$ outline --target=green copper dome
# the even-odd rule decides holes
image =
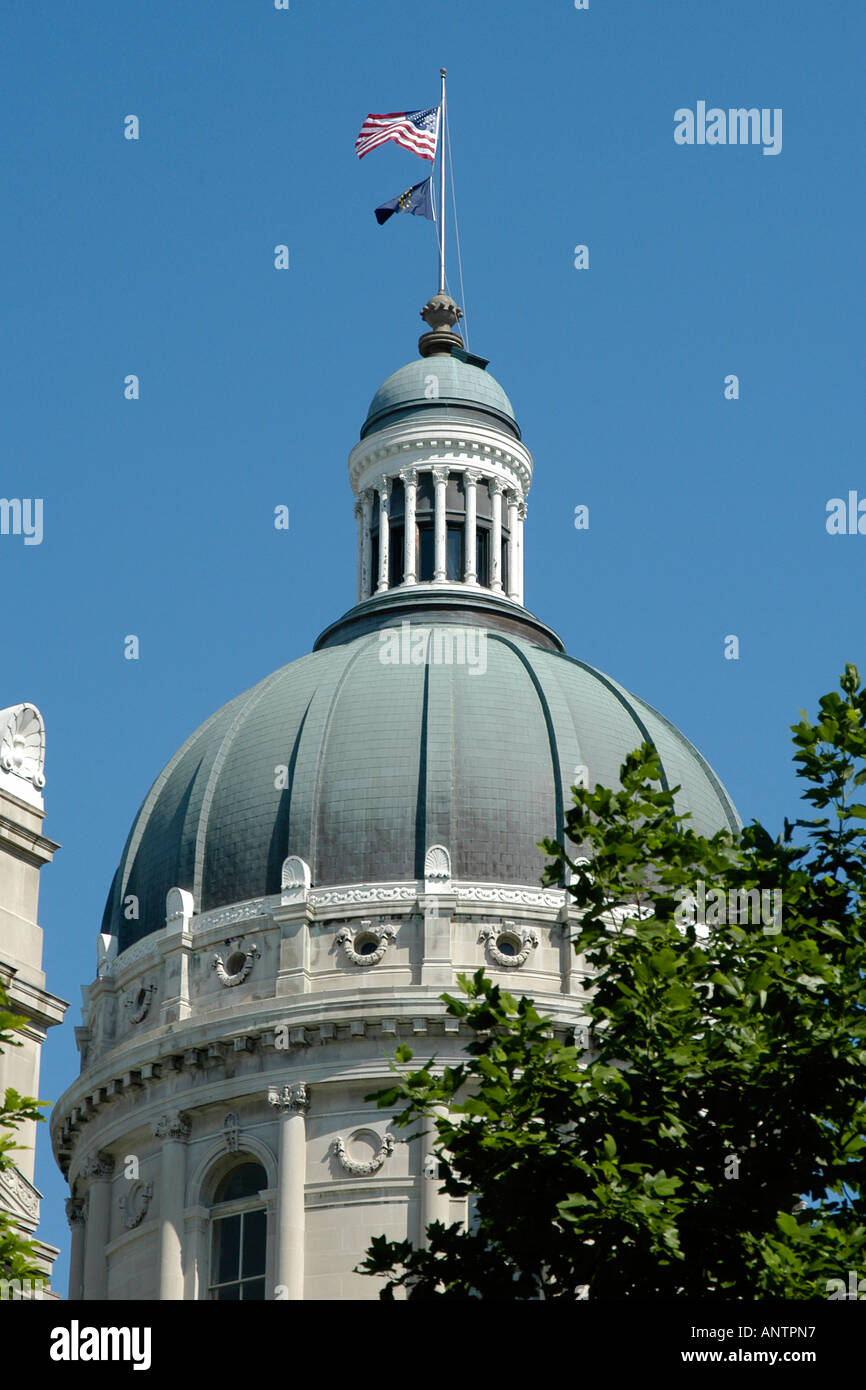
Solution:
[[[416,359],[397,370],[380,387],[371,402],[360,437],[397,423],[405,423],[409,417],[423,419],[426,414],[447,408],[450,418],[471,419],[473,413],[506,428],[519,439],[520,433],[511,402],[500,384],[483,368],[452,354]]]
[[[157,778],[133,825],[106,907],[103,930],[119,936],[119,950],[164,926],[166,892],[174,885],[192,891],[198,912],[279,892],[282,861],[291,853],[310,863],[313,886],[422,880],[425,851],[436,843],[449,848],[454,879],[501,884],[538,885],[545,860],[536,843],[544,836],[560,836],[578,766],[587,768],[589,781],[617,785],[621,760],[644,739],[651,739],[659,750],[667,784],[683,787],[676,800],[702,834],[739,824],[726,791],[696,749],[657,712],[592,667],[525,638],[472,625],[415,618],[410,634],[438,633],[465,655],[463,665],[413,660],[404,638],[399,660],[384,660],[387,640],[379,630],[327,646],[282,668],[219,710],[190,737]],[[122,905],[131,893],[139,898],[139,921],[126,921]],[[402,634],[397,621],[387,633]]]

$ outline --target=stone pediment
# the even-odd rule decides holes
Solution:
[[[13,1166],[0,1171],[0,1208],[10,1214],[15,1222],[27,1232],[35,1231],[39,1221],[39,1216],[41,1193]]]

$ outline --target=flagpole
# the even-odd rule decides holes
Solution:
[[[440,71],[441,83],[441,91],[439,133],[440,148],[439,193],[439,294],[445,294],[445,117],[446,89],[445,85],[446,69],[441,67]]]

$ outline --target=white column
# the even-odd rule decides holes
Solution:
[[[388,590],[389,564],[389,514],[390,482],[389,478],[384,477],[378,482],[379,504],[379,571],[377,592],[382,592]]]
[[[354,505],[354,513],[357,525],[357,554],[356,577],[356,601],[360,602],[363,596],[362,578],[363,574],[363,507],[361,502],[358,498]]]
[[[433,1146],[439,1140],[432,1119],[426,1122],[420,1141],[421,1162],[419,1218],[419,1242],[422,1247],[428,1247],[427,1227],[435,1221],[441,1221],[446,1227],[451,1224],[450,1207],[450,1196],[440,1191],[442,1179]],[[436,1113],[445,1114],[444,1107],[436,1107]]]
[[[447,524],[446,518],[447,498],[448,467],[439,465],[432,469],[435,489],[434,532],[434,582],[444,582],[446,578],[447,562],[446,552]]]
[[[518,497],[515,492],[509,491],[507,495],[507,509],[509,536],[509,558],[508,597],[513,600],[518,600],[517,553],[518,546],[517,533]]]
[[[502,532],[502,497],[505,486],[501,480],[495,479],[489,482],[489,490],[492,502],[491,548],[490,563],[490,587],[495,592],[502,592],[501,572]]]
[[[372,492],[369,488],[361,493],[360,499],[362,508],[361,561],[361,575],[359,595],[359,601],[369,598],[372,592],[371,559],[372,555],[371,533],[372,527]]]
[[[83,1297],[88,1301],[104,1301],[107,1297],[108,1274],[106,1252],[110,1231],[110,1206],[111,1178],[114,1167],[114,1157],[105,1153],[97,1153],[85,1165],[80,1176],[92,1179],[87,1198],[86,1231],[84,1262],[84,1284]]]
[[[418,472],[416,468],[401,469],[400,476],[404,485],[404,576],[403,583],[407,585],[416,583],[416,507]]]
[[[268,1102],[280,1113],[279,1166],[277,1186],[277,1246],[275,1275],[279,1298],[302,1302],[304,1295],[306,1133],[305,1115],[309,1107],[309,1091],[305,1083],[299,1082],[268,1092]]]
[[[163,1140],[161,1161],[159,1226],[160,1232],[159,1267],[159,1301],[182,1301],[184,1296],[183,1252],[183,1225],[185,1190],[186,1143],[191,1128],[188,1116],[175,1112],[162,1116],[151,1125],[154,1136]]]
[[[464,582],[473,584],[477,583],[476,559],[477,503],[477,484],[481,476],[477,470],[467,469],[464,473],[465,517],[464,534]]]
[[[69,1286],[68,1301],[80,1301],[84,1294],[85,1219],[85,1203],[78,1199],[67,1199],[65,1205],[67,1218],[71,1232]]]
[[[524,604],[524,525],[527,508],[526,500],[521,500],[518,505],[518,523],[516,573],[517,602]]]

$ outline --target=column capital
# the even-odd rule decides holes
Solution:
[[[447,484],[451,471],[452,471],[448,465],[436,465],[430,468],[435,484]]]
[[[414,466],[408,466],[400,469],[399,474],[400,479],[403,481],[404,485],[417,486],[419,470]]]
[[[84,1226],[86,1222],[86,1207],[85,1200],[81,1199],[70,1198],[65,1200],[65,1209],[66,1215],[70,1228],[78,1226]]]
[[[369,487],[360,491],[358,495],[358,501],[363,505],[372,505],[374,489]]]
[[[384,475],[378,481],[376,487],[379,494],[380,506],[386,505],[390,497],[391,487],[391,480],[388,476]]]
[[[364,510],[362,498],[358,497],[355,502],[353,510],[355,518],[360,521],[362,519]]]
[[[189,1136],[191,1128],[190,1118],[182,1112],[171,1112],[162,1115],[151,1123],[151,1129],[154,1137],[179,1141],[186,1140]]]
[[[463,476],[465,484],[472,486],[477,485],[484,475],[480,469],[474,468],[467,468],[463,470]]]
[[[520,499],[518,502],[518,518],[521,522],[525,520],[527,512],[527,503],[525,499]]]
[[[110,1178],[114,1172],[115,1158],[107,1152],[99,1151],[86,1158],[79,1173],[80,1177],[85,1180],[92,1179],[96,1180]]]
[[[282,1114],[291,1112],[306,1113],[310,1105],[310,1090],[305,1082],[297,1082],[284,1086],[279,1090],[271,1088],[268,1093],[268,1103]]]
[[[504,494],[507,489],[507,485],[502,479],[496,478],[492,478],[488,480],[488,487],[491,497]]]

